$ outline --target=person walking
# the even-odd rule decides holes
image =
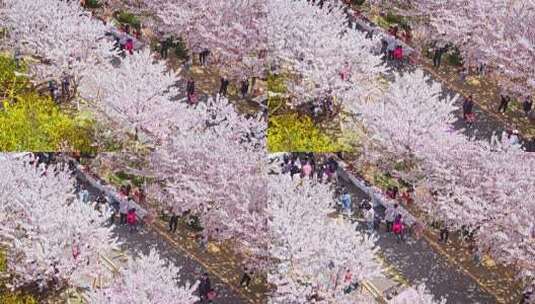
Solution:
[[[173,208],[172,213],[172,214],[170,218],[169,225],[169,232],[171,232],[175,233],[177,228],[178,222],[178,216],[174,210]]]
[[[342,204],[343,209],[349,216],[351,212],[351,197],[348,191],[346,190],[345,189],[343,193],[341,196],[340,200]]]
[[[194,85],[195,87],[193,79],[189,78],[187,81],[186,86],[186,91],[188,95],[193,93],[195,88],[194,89]]]
[[[390,205],[388,206],[385,212],[386,232],[391,232],[394,221],[398,214],[398,209],[397,211],[398,205],[396,204],[392,205],[394,206]]]
[[[63,76],[62,81],[62,96],[64,100],[68,99],[70,94],[70,79],[69,75],[65,73]]]
[[[172,39],[173,38],[169,37],[159,44],[161,45],[160,50],[160,55],[162,59],[166,59],[168,56],[168,50],[172,47],[173,43]]]
[[[207,299],[208,301],[208,295],[210,291],[212,291],[210,278],[208,277],[208,273],[204,273],[200,281],[198,289],[201,302],[202,303],[204,303]]]
[[[439,68],[440,67],[442,55],[446,52],[447,48],[445,47],[436,47],[434,50],[433,62],[433,66],[437,68]]]
[[[241,83],[241,87],[240,91],[243,99],[244,98],[247,96],[249,87],[249,82],[246,78],[244,81],[243,79]]]
[[[465,121],[468,125],[471,125],[474,121],[473,106],[474,104],[472,95],[471,95],[463,101],[463,117]]]
[[[56,102],[58,101],[58,97],[59,93],[58,92],[58,88],[55,81],[52,80],[48,82],[48,87],[50,94],[51,99]]]
[[[195,95],[195,83],[193,79],[189,79],[187,82],[187,100],[189,104],[193,104],[196,100]]]
[[[13,56],[16,66],[16,67],[18,70],[21,66],[20,63],[23,58],[22,54],[19,48],[17,47],[14,52],[14,58]]]
[[[372,231],[374,230],[375,222],[375,212],[373,207],[369,204],[367,204],[366,207],[364,214],[364,218],[367,224],[368,230]]]
[[[120,223],[121,224],[126,224],[127,216],[129,207],[129,203],[127,200],[123,199],[119,202]]]
[[[134,45],[133,40],[130,38],[128,38],[125,45],[124,49],[130,53],[130,55],[133,55]]]
[[[251,277],[249,272],[247,268],[245,266],[244,271],[244,272],[239,284],[240,287],[248,288],[249,285],[251,281]]]
[[[219,94],[223,96],[227,96],[228,92],[227,91],[229,83],[228,79],[221,77],[220,82],[221,83],[220,86]]]
[[[510,96],[501,94],[500,96],[501,98],[500,104],[498,108],[498,112],[502,112],[505,113],[507,109],[509,103],[511,99]]]
[[[104,204],[110,212],[110,216],[109,220],[110,224],[114,224],[118,213],[118,209],[116,208],[116,204],[112,203],[113,199],[112,201],[107,195],[105,196],[104,197]]]
[[[398,214],[395,219],[394,223],[393,224],[393,231],[397,238],[398,243],[399,241],[404,241],[404,229],[405,229],[403,220],[402,219],[402,215],[400,214]]]
[[[449,232],[448,225],[445,223],[444,223],[440,231],[439,240],[441,242],[447,243],[449,236]]]
[[[137,209],[133,208],[129,210],[127,216],[127,221],[129,229],[129,232],[132,232],[136,230],[137,221],[137,217],[136,210]]]
[[[524,99],[523,108],[524,111],[526,116],[529,116],[529,114],[532,108],[533,102],[531,99],[531,96],[527,96],[525,100]]]
[[[210,53],[210,51],[209,50],[205,48],[200,54],[200,62],[202,66],[206,66],[207,64],[207,59]]]

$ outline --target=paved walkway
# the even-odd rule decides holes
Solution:
[[[423,70],[425,74],[429,76],[434,80],[442,84],[446,94],[452,95],[457,94],[464,95],[473,94],[475,102],[474,108],[476,116],[476,120],[475,125],[478,130],[470,130],[466,133],[477,138],[490,137],[493,131],[499,134],[507,127],[514,124],[509,117],[503,117],[489,109],[488,101],[482,106],[478,104],[478,100],[488,99],[491,94],[485,91],[483,93],[478,87],[472,91],[467,91],[464,87],[459,86],[458,80],[453,81],[445,76],[451,76],[444,73],[444,67],[442,67],[440,73],[431,65],[427,59],[423,58],[423,60],[419,60],[416,65],[406,65],[400,70],[407,71],[418,69]],[[360,19],[355,21],[355,30],[366,31],[370,28],[366,21]],[[535,152],[535,148],[533,144],[524,143],[524,147],[531,152]],[[407,48],[414,49],[404,42],[398,39],[400,44]],[[389,35],[381,28],[375,25],[374,28],[381,30],[381,33]],[[460,125],[465,126],[464,121],[460,120],[456,125]],[[458,117],[462,117],[462,110],[457,113]],[[462,107],[462,97],[457,104]],[[349,27],[353,28],[352,23]],[[497,108],[497,102],[496,100],[495,105]],[[393,68],[391,64],[388,65]]]
[[[449,262],[447,258],[437,253],[431,245],[423,238],[419,240],[415,240],[409,237],[405,242],[397,242],[393,235],[385,232],[385,228],[383,224],[375,233],[379,238],[377,243],[386,262],[394,267],[396,271],[395,275],[399,272],[402,276],[401,281],[407,281],[411,285],[416,285],[420,283],[426,283],[427,288],[437,297],[445,297],[449,303],[483,303],[488,304],[493,303],[497,303],[493,295],[484,290],[469,276],[464,273],[457,267]],[[339,183],[347,188],[351,193],[353,205],[364,200],[370,201],[371,199],[368,194],[344,180],[339,178]],[[375,212],[383,219],[385,208],[380,205],[374,207]],[[365,222],[358,226],[369,234],[365,227]]]
[[[210,266],[203,263],[196,258],[178,244],[169,239],[165,238],[160,231],[151,227],[145,227],[137,232],[130,233],[125,225],[116,225],[113,231],[115,236],[123,243],[121,249],[128,251],[133,254],[140,253],[147,254],[152,247],[157,248],[161,256],[167,260],[182,268],[181,273],[182,280],[192,282],[198,280],[203,272],[208,272],[214,288],[218,294],[218,298],[212,302],[218,304],[250,303],[254,303],[245,297],[236,287],[228,285],[222,278],[210,271]],[[90,200],[94,200],[99,196],[106,195],[98,189],[94,187],[81,177],[77,176],[78,183],[88,190],[90,194]]]

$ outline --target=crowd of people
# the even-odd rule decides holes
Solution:
[[[338,164],[334,158],[323,155],[319,155],[311,153],[290,153],[285,155],[284,153],[281,174],[290,174],[292,178],[297,175],[302,178],[308,178],[317,180],[319,182],[338,182],[337,175]],[[407,230],[407,225],[399,211],[398,204],[387,206],[385,213],[386,232],[392,232],[398,239],[398,241],[402,241]],[[357,206],[358,212],[361,212],[368,229],[371,231],[378,230],[381,224],[381,219],[370,202],[364,201]],[[340,187],[340,194],[338,198],[339,206],[342,212],[349,216],[354,212],[354,208],[350,191],[346,188]],[[386,196],[391,199],[398,199],[409,204],[413,202],[413,191],[410,189],[404,191],[400,196],[397,187],[393,187],[386,190]],[[421,232],[422,225],[418,223],[419,227],[413,231],[419,236]],[[411,227],[415,225],[414,222]]]
[[[72,78],[69,74],[64,73],[59,82],[55,80],[48,80],[48,89],[51,98],[54,102],[58,103],[69,100],[72,96]]]
[[[334,180],[336,177],[336,170],[338,169],[338,165],[334,158],[325,158],[321,156],[317,156],[312,153],[306,153],[302,154],[296,153],[292,153],[283,155],[282,174],[289,173],[292,178],[297,174],[301,177],[306,178],[316,179],[321,182],[328,182]]]
[[[334,158],[323,154],[305,153],[288,153],[283,155],[281,174],[290,174],[293,179],[296,176],[313,179],[319,182],[335,182],[337,188],[338,202],[337,208],[345,215],[350,216],[358,213],[362,216],[365,227],[371,232],[379,231],[384,222],[385,232],[394,235],[398,242],[404,241],[407,234],[410,234],[416,240],[420,239],[423,234],[424,226],[419,220],[415,219],[406,220],[401,212],[400,203],[409,206],[414,202],[414,189],[410,187],[402,191],[399,190],[397,186],[389,187],[384,192],[385,199],[392,200],[385,207],[384,217],[383,219],[371,202],[365,200],[353,206],[351,191],[346,187],[341,185],[337,176],[338,164]],[[448,240],[449,230],[447,225],[443,224],[440,226],[439,241],[446,243]]]

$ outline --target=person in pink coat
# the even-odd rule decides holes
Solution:
[[[304,177],[310,177],[312,173],[312,167],[309,161],[307,161],[305,165],[301,168],[301,176]]]

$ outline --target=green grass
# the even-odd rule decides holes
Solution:
[[[4,55],[0,55],[0,98],[6,98],[15,96],[19,94],[27,88],[29,84],[28,79],[21,75],[21,73],[27,73],[27,68],[25,64],[21,62],[18,68],[15,61],[12,57]]]
[[[70,115],[63,112],[60,109],[50,98],[41,96],[36,93],[31,92],[16,96],[15,101],[10,103],[7,99],[2,102],[2,109],[0,112],[0,151],[56,151],[62,147],[68,147],[74,151],[91,152],[96,149],[91,145],[93,140],[92,128],[93,122],[91,118],[80,115]]]
[[[5,152],[26,151],[56,151],[62,147],[68,147],[73,151],[91,152],[95,149],[92,144],[94,134],[93,130],[94,120],[89,112],[81,112],[70,114],[65,112],[47,96],[41,95],[31,87],[30,81],[21,73],[25,73],[27,68],[23,65],[17,66],[13,58],[8,56],[0,55],[0,150]]]
[[[4,286],[5,282],[0,281],[0,304],[36,304],[39,302],[31,295],[25,294],[20,291],[15,291],[13,292],[9,290]],[[7,261],[6,252],[0,247],[0,274],[7,272]]]

